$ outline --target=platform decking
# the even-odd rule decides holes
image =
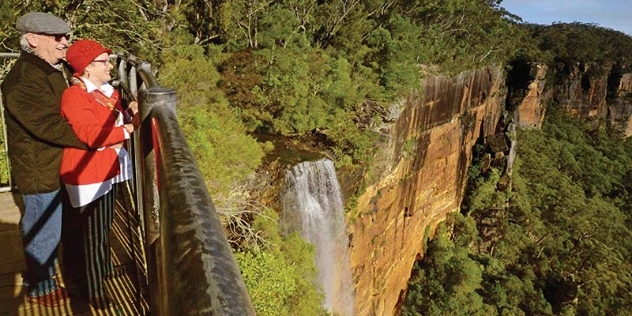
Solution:
[[[107,281],[107,290],[115,304],[107,310],[96,310],[81,299],[71,297],[71,302],[65,305],[54,308],[49,308],[29,303],[25,299],[25,289],[22,285],[22,273],[25,268],[19,227],[20,215],[20,210],[16,203],[21,197],[13,193],[0,193],[0,316],[26,315],[30,316],[47,315],[132,315],[136,316],[147,314],[148,306],[145,298],[141,294],[145,288],[138,284],[146,284],[146,278],[141,271],[139,278],[137,266],[142,260],[142,247],[139,242],[139,234],[135,234],[134,224],[128,224],[135,221],[118,204],[111,237],[112,254],[116,272],[114,276]],[[64,285],[63,278],[59,276],[60,283]],[[63,258],[60,258],[60,264],[63,265]]]

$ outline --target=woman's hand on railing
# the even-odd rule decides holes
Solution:
[[[131,124],[124,124],[123,126],[127,131],[130,135],[131,134],[134,132],[135,128],[134,124],[130,123]],[[136,115],[133,117],[135,118],[138,116]]]
[[[131,101],[128,106],[128,110],[131,111],[131,116],[133,116],[137,114],[138,112],[138,103],[135,101]]]

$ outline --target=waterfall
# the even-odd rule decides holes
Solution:
[[[284,219],[290,221],[289,225],[298,229],[302,237],[315,246],[316,254],[316,265],[319,271],[318,279],[325,295],[324,307],[330,312],[343,316],[353,316],[354,297],[349,260],[348,239],[346,232],[343,203],[339,184],[337,179],[333,162],[327,159],[323,159],[315,162],[302,162],[286,172],[287,189],[283,198]]]

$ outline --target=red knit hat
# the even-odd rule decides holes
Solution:
[[[111,54],[112,50],[104,47],[96,41],[92,40],[79,40],[74,42],[68,49],[66,55],[66,59],[70,65],[74,70],[76,76],[80,76],[88,65],[97,57],[103,53]]]

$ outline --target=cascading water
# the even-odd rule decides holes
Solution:
[[[319,271],[319,281],[322,286],[325,296],[324,306],[329,312],[344,316],[352,316],[354,295],[349,262],[348,239],[345,226],[344,211],[340,188],[336,175],[333,162],[327,159],[323,159],[315,162],[302,162],[285,173],[287,186],[283,200],[284,218],[292,222],[287,224],[298,229],[303,238],[314,245],[316,250],[316,265]]]

